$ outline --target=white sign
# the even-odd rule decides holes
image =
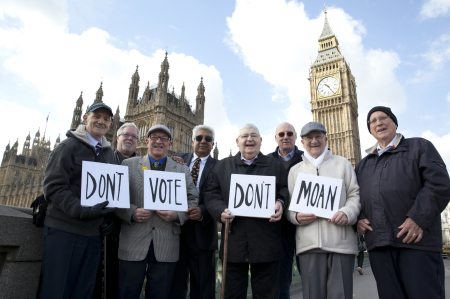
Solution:
[[[81,206],[91,206],[108,200],[109,203],[107,207],[130,208],[128,167],[120,165],[100,163],[97,162],[83,161],[82,166],[81,202]]]
[[[264,218],[268,218],[275,213],[276,180],[274,176],[264,176],[250,175],[232,174],[231,177],[228,208],[235,216],[243,216]]]
[[[186,181],[185,174],[183,173],[168,172],[164,171],[144,170],[144,208],[151,210],[184,211],[183,212],[188,210],[187,200]]]
[[[304,213],[312,213],[319,217],[321,217],[329,219],[338,211],[341,193],[342,184],[343,180],[334,178],[305,174],[301,174],[298,175],[290,202],[289,210]]]

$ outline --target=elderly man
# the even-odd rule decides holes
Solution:
[[[97,279],[96,294],[98,298],[103,293],[110,299],[117,298],[118,294],[118,266],[119,268],[118,253],[119,238],[121,223],[121,219],[112,213],[105,218],[103,225],[105,236],[104,240],[105,244],[103,248],[104,260],[103,271],[101,268]],[[138,140],[138,136],[139,132],[137,127],[132,121],[124,124],[116,131],[117,141],[117,145],[114,154],[117,164],[121,164],[124,159],[136,156],[136,151]],[[106,281],[106,288],[103,287]]]
[[[148,156],[125,159],[122,164],[129,167],[130,187],[130,196],[131,208],[124,210],[119,214],[123,221],[121,229],[119,245],[119,298],[139,298],[144,280],[148,278],[145,289],[146,298],[170,298],[170,294],[176,263],[179,257],[179,237],[181,230],[180,226],[184,224],[188,217],[186,212],[165,211],[159,210],[151,211],[144,208],[144,170],[175,172],[185,173],[188,204],[189,209],[198,205],[198,193],[193,181],[188,167],[176,162],[167,155],[172,143],[172,134],[166,126],[159,124],[153,126],[148,130],[147,137]]]
[[[367,127],[377,141],[376,145],[366,151],[368,155],[357,165],[356,171],[360,187],[362,211],[357,225],[359,233],[364,234],[372,268],[377,284],[379,298],[445,298],[444,281],[444,267],[441,255],[442,245],[441,219],[440,214],[448,204],[450,197],[450,179],[444,163],[433,144],[422,138],[406,138],[397,132],[398,122],[390,107],[378,106],[371,109],[367,116]]]
[[[110,144],[104,136],[111,127],[113,114],[111,108],[101,102],[92,104],[83,117],[84,124],[79,126],[75,131],[69,131],[65,140],[60,143],[50,155],[44,178],[44,194],[49,203],[45,221],[44,236],[42,298],[92,298],[96,279],[96,274],[100,260],[101,252],[101,240],[99,230],[105,215],[112,209],[106,208],[108,201],[89,207],[82,207],[80,198],[82,173],[82,161],[88,161],[106,163],[115,163],[114,154]]]
[[[290,299],[290,288],[292,280],[292,270],[293,256],[295,256],[295,226],[284,217],[281,219],[282,229],[282,238],[283,252],[280,263],[280,294],[279,299]],[[297,134],[295,128],[290,123],[284,122],[277,126],[275,134],[275,140],[278,145],[275,151],[271,155],[281,161],[287,170],[286,175],[292,166],[302,161],[302,157],[303,151],[300,151],[295,144],[297,139]],[[296,258],[297,264],[297,268],[299,269],[298,257]]]
[[[190,281],[189,292],[191,299],[206,299],[215,298],[215,275],[216,271],[215,252],[217,248],[217,223],[210,215],[206,209],[204,201],[204,193],[206,178],[218,160],[212,158],[210,155],[214,145],[214,129],[205,125],[199,125],[193,128],[192,143],[193,153],[186,153],[181,155],[185,162],[190,167],[193,180],[199,192],[199,206],[188,210],[189,221],[182,227],[180,260],[178,261],[174,284],[172,288],[172,299],[180,298],[186,298],[188,287],[188,280]]]
[[[281,242],[281,229],[280,220],[283,214],[283,206],[288,204],[289,199],[286,181],[286,173],[284,167],[277,159],[263,155],[260,151],[262,140],[258,128],[251,124],[246,124],[240,131],[236,141],[239,151],[235,156],[226,158],[218,162],[208,177],[207,185],[204,194],[206,206],[213,218],[224,223],[228,218],[232,220],[228,243],[228,252],[227,277],[225,288],[225,298],[247,298],[248,272],[250,266],[252,292],[253,298],[277,298],[279,294],[279,263],[282,253]],[[276,176],[276,181],[275,202],[275,210],[270,218],[236,217],[229,211],[228,206],[230,192],[231,174],[239,174],[265,176]],[[223,243],[221,241],[220,255],[223,260]],[[222,225],[222,241],[225,235],[225,229]]]
[[[296,251],[299,256],[303,291],[303,299],[319,299],[336,298],[349,299],[353,298],[353,268],[355,256],[358,251],[356,234],[352,227],[356,222],[360,211],[359,190],[354,170],[350,162],[343,157],[332,154],[327,145],[326,128],[319,122],[309,122],[301,130],[302,143],[305,151],[302,161],[291,168],[288,178],[289,191],[292,197],[297,177],[301,174],[306,174],[341,179],[342,185],[338,211],[329,219],[320,218],[311,213],[289,211],[288,216],[290,221],[297,226],[296,233]]]
[[[116,136],[117,134],[117,146],[115,152],[115,154],[118,164],[121,164],[124,159],[130,158],[136,156],[136,150],[139,137],[139,131],[136,125],[132,122],[128,122],[123,124],[117,131]]]

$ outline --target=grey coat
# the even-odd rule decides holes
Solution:
[[[137,207],[144,207],[144,170],[150,169],[149,160],[147,154],[143,157],[136,157],[124,160],[122,164],[128,166],[129,170],[130,190],[130,209],[121,209],[117,214],[121,217],[123,221],[121,229],[118,255],[120,260],[135,261],[141,261],[145,259],[151,243],[153,241],[155,256],[157,261],[162,262],[176,262],[179,257],[179,247],[180,227],[187,219],[187,214],[184,212],[177,212],[178,216],[178,220],[173,222],[168,222],[153,213],[148,221],[141,223],[132,222],[132,216]],[[186,165],[179,164],[168,156],[165,171],[172,172],[185,173],[188,202],[188,207],[195,207],[198,203],[198,192],[192,180],[189,169]]]

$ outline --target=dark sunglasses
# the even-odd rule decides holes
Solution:
[[[286,132],[280,132],[279,131],[278,136],[282,138],[286,135],[285,134],[289,137],[292,137],[294,133],[290,131]]]
[[[212,142],[213,140],[214,139],[210,136],[197,135],[196,137],[195,135],[195,139],[197,142],[201,142],[203,139],[207,142]]]

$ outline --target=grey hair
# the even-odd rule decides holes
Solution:
[[[121,135],[124,129],[128,127],[131,127],[137,130],[136,131],[139,135],[139,130],[137,126],[132,122],[126,122],[128,123],[124,123],[117,131],[116,135],[117,137]]]
[[[195,141],[195,136],[197,136],[198,131],[203,130],[204,130],[208,131],[211,135],[213,139],[214,142],[215,138],[215,133],[213,128],[209,126],[205,125],[198,125],[193,128],[192,141]]]
[[[240,131],[244,129],[254,129],[257,133],[260,137],[261,136],[260,132],[257,126],[253,124],[247,123],[249,124],[245,124],[242,128],[241,126]]]

